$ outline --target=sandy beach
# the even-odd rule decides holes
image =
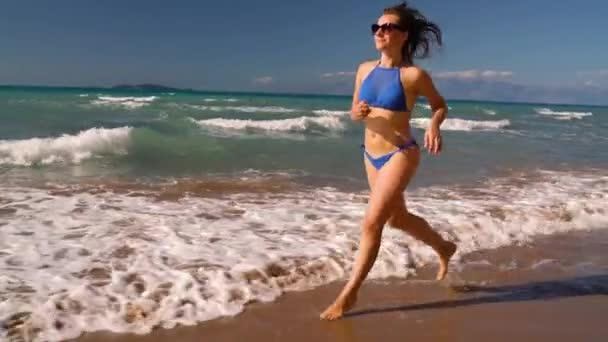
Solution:
[[[605,341],[608,336],[608,263],[605,254],[608,243],[607,234],[582,232],[574,234],[562,234],[538,239],[533,243],[477,252],[465,256],[467,267],[454,267],[446,280],[441,282],[430,281],[435,270],[433,266],[424,267],[411,279],[391,279],[367,282],[361,291],[357,307],[342,320],[331,322],[320,321],[317,316],[339,290],[342,283],[335,283],[309,291],[288,293],[274,303],[249,305],[241,315],[206,322],[195,326],[170,329],[158,329],[147,335],[133,335],[102,332],[86,334],[74,341],[83,342],[128,341],[240,341],[245,338],[250,341],[455,341]]]
[[[484,341],[608,341],[608,63],[608,48],[598,33],[605,31],[608,2],[579,4],[550,1],[510,1],[481,6],[476,1],[407,1],[381,4],[373,1],[236,2],[218,1],[153,2],[132,0],[83,2],[5,1],[0,12],[0,26],[4,28],[0,69],[0,342],[161,342]],[[359,300],[344,314],[334,302],[351,278]],[[379,247],[371,231],[384,224]],[[347,305],[356,300],[344,291]]]

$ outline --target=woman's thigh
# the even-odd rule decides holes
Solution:
[[[416,148],[394,154],[391,158],[380,170],[376,170],[366,159],[365,162],[368,180],[370,187],[370,196],[366,215],[366,219],[381,225],[385,223],[391,215],[392,211],[401,209],[405,207],[403,197],[403,193],[416,171],[419,161],[419,152]]]

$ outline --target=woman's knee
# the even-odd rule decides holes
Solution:
[[[362,226],[362,233],[365,234],[372,235],[376,235],[381,234],[383,227],[385,222],[379,217],[373,217],[367,216],[363,219]]]
[[[391,227],[396,228],[400,228],[404,226],[405,224],[405,220],[402,213],[394,213],[389,219],[387,222],[387,224]]]
[[[424,219],[417,215],[413,214],[406,210],[402,210],[404,211],[399,211],[394,213],[390,218],[387,223],[392,227],[403,229],[414,229],[422,224],[427,223]]]
[[[398,228],[402,227],[407,224],[409,212],[408,212],[404,203],[404,199],[400,193],[393,202],[391,214],[387,222],[387,224],[393,227]]]

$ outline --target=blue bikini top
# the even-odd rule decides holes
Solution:
[[[359,93],[359,99],[367,102],[369,106],[377,107],[395,111],[408,111],[405,95],[401,81],[400,68],[387,68],[376,65],[365,79],[361,85]]]

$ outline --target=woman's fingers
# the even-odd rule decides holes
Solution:
[[[439,135],[437,135],[434,139],[433,153],[438,155],[441,150],[442,141],[441,140],[441,136]]]
[[[360,113],[363,115],[365,115],[369,113],[370,109],[368,105],[365,101],[361,101],[359,104]]]
[[[433,132],[426,131],[424,137],[424,147],[432,154],[438,154],[441,150],[441,146],[442,144],[440,135]]]
[[[366,107],[368,110],[367,104],[364,102],[366,101],[361,101],[357,103],[354,112],[357,118],[360,119],[364,118],[366,115]]]

